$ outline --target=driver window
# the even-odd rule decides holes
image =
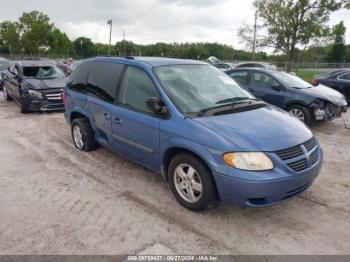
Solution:
[[[160,97],[159,94],[148,75],[142,70],[135,67],[129,66],[126,71],[118,94],[118,101],[119,103],[144,112],[151,112],[151,111],[146,104],[147,99],[151,97]]]
[[[278,86],[280,85],[276,80],[269,76],[265,74],[257,72],[254,72],[253,74],[252,72],[251,83],[254,85],[258,87],[267,88],[271,88],[274,86]]]

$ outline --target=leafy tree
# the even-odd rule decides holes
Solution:
[[[109,54],[109,46],[108,44],[96,43],[95,45],[96,55],[99,56],[108,56]],[[112,47],[111,50],[111,54],[112,56],[116,54],[115,53]]]
[[[66,56],[66,57],[70,55],[70,50],[72,46],[72,44],[68,37],[65,33],[62,33],[59,29],[55,28],[54,28],[51,33],[49,39],[49,48],[48,52],[51,56],[62,57]]]
[[[50,18],[46,15],[40,12],[36,11],[32,11],[28,13],[24,12],[22,16],[19,18],[20,24],[20,28],[22,32],[21,40],[24,51],[29,54],[37,55],[41,53],[49,48],[49,43],[52,31],[54,27],[52,23],[50,23]]]
[[[334,62],[340,62],[344,61],[346,52],[345,39],[346,28],[344,25],[343,21],[338,24],[334,26],[333,30],[334,40],[331,50],[328,55],[329,57],[329,61]]]
[[[6,21],[1,23],[0,24],[0,37],[2,44],[2,49],[7,53],[13,52],[11,53],[13,54],[21,51],[20,34],[20,28],[18,23],[16,22]]]
[[[80,37],[74,41],[73,44],[73,54],[78,57],[81,58],[87,58],[96,55],[96,50],[94,45],[90,38],[82,37]]]
[[[267,47],[273,47],[276,52],[281,52],[286,55],[287,60],[291,62],[296,60],[297,49],[301,48],[305,49],[312,44],[324,39],[331,34],[331,30],[327,25],[331,12],[338,10],[342,7],[342,1],[338,0],[261,0],[258,4],[258,16],[262,19],[263,23],[262,25],[266,30],[266,34],[263,38],[263,45]]]

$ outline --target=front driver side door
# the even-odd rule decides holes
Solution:
[[[18,81],[19,73],[18,66],[17,68],[16,64],[11,64],[10,68],[9,69],[10,74],[8,80],[7,86],[8,90],[12,97],[13,97],[18,100],[20,100],[19,89],[19,83]]]
[[[117,98],[117,106],[114,110],[112,116],[112,131],[116,147],[121,154],[144,165],[153,170],[159,170],[159,149],[160,121],[164,121],[160,117],[151,112],[146,103],[147,99],[151,97],[160,97],[160,96],[153,82],[144,70],[133,66],[128,66],[125,72],[121,83],[119,87]]]
[[[280,83],[270,76],[264,73],[256,71],[251,71],[249,79],[248,88],[251,93],[258,98],[278,107],[284,108],[285,98],[284,89]]]

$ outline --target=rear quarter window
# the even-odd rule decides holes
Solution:
[[[84,63],[80,64],[73,73],[70,79],[68,86],[68,88],[72,90],[77,92],[84,93],[86,92],[86,88],[89,71],[90,65],[89,61]]]
[[[115,97],[117,92],[117,88],[120,78],[125,66],[121,64],[112,63],[104,62],[92,62],[90,67],[90,71],[88,79],[87,90],[87,95],[91,96],[109,103],[114,103]]]

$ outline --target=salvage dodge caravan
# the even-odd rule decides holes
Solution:
[[[98,144],[110,150],[161,174],[170,185],[172,191],[179,203],[190,210],[203,211],[212,203],[218,200],[254,207],[264,207],[294,198],[309,188],[320,172],[323,154],[318,141],[303,123],[286,112],[260,100],[238,86],[235,81],[217,69],[205,63],[196,61],[159,58],[126,57],[122,58],[100,58],[88,59],[77,67],[68,83],[64,93],[64,100],[66,109],[65,118],[70,125],[74,144],[77,149],[84,151],[94,150]]]

